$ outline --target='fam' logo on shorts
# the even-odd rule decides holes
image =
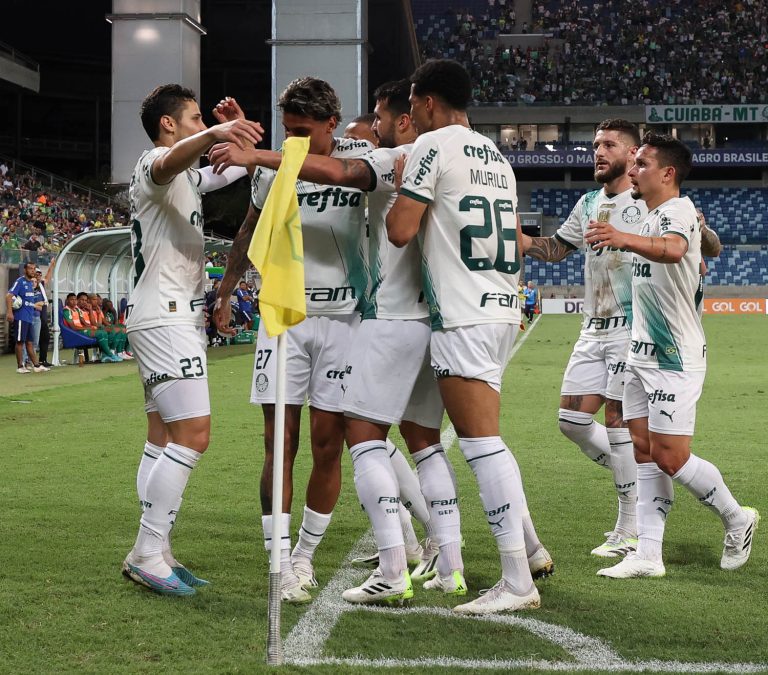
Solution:
[[[255,382],[255,387],[258,392],[262,393],[266,391],[268,387],[269,383],[268,377],[263,373],[257,375]]]

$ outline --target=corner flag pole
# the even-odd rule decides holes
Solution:
[[[282,332],[277,336],[276,365],[276,397],[274,421],[273,470],[272,493],[272,544],[270,560],[268,611],[267,665],[281,665],[284,660],[281,631],[281,544],[283,534],[281,530],[282,520],[284,444],[286,357],[286,333]]]
[[[283,664],[283,654],[281,636],[281,582],[280,563],[283,534],[281,530],[282,518],[285,417],[285,391],[287,348],[285,331],[306,318],[306,307],[303,244],[299,206],[296,190],[296,183],[300,169],[309,150],[309,137],[292,137],[285,139],[281,164],[271,185],[248,250],[248,257],[262,276],[260,299],[262,321],[269,337],[277,337],[275,387],[276,391],[273,448],[272,525],[268,609],[267,663],[271,665]]]

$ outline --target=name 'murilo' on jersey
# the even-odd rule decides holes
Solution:
[[[519,323],[520,310],[517,288],[520,267],[516,231],[517,194],[515,176],[508,162],[486,137],[462,125],[451,125],[422,135],[415,142],[405,168],[401,193],[429,205],[419,235],[423,255],[422,272],[423,289],[429,306],[433,329],[492,323]]]

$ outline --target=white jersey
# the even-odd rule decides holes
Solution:
[[[610,224],[616,229],[637,235],[647,214],[646,202],[631,198],[631,189],[609,197],[603,189],[588,192],[581,197],[568,217],[556,232],[555,237],[567,245],[583,251],[585,256],[584,276],[585,282],[585,295],[583,307],[583,320],[580,337],[585,340],[596,341],[626,340],[630,337],[632,321],[632,253],[611,247],[595,249],[585,243],[585,236],[590,220],[597,220],[601,207],[606,204],[610,214]]]
[[[461,125],[452,125],[421,135],[416,141],[405,168],[401,193],[429,205],[419,235],[423,258],[423,287],[429,306],[433,329],[493,323],[520,323],[520,306],[518,294],[519,256],[516,234],[517,193],[515,176],[509,163],[486,137]]]
[[[370,277],[368,296],[362,319],[416,319],[429,317],[429,310],[422,291],[421,276],[421,255],[417,241],[413,240],[400,249],[389,242],[386,227],[386,216],[397,198],[394,183],[394,162],[404,154],[410,154],[413,146],[409,144],[394,148],[378,148],[362,158],[370,167],[375,184],[368,195],[369,227],[369,238],[368,261]]]
[[[633,255],[633,309],[632,342],[627,363],[633,366],[685,372],[704,371],[706,367],[706,341],[697,308],[700,296],[701,231],[695,208],[689,198],[671,198],[648,214],[641,229],[641,236],[659,237],[670,233],[684,237],[688,243],[688,249],[681,261],[675,264],[652,262],[638,255]]]
[[[130,185],[132,270],[134,287],[129,299],[126,324],[128,332],[173,324],[204,325],[204,239],[201,195],[198,189],[200,175],[195,169],[189,169],[177,175],[166,185],[157,185],[151,175],[152,163],[171,149],[167,147],[157,147],[142,154],[134,170]]]
[[[364,240],[366,231],[365,206],[365,193],[357,189],[326,186],[298,179],[296,184],[303,236],[307,316],[351,314],[362,308],[368,275],[365,262]],[[258,168],[253,177],[251,195],[252,206],[259,211],[263,209],[276,172],[265,168]],[[359,158],[374,148],[369,142],[350,139],[336,138],[334,148],[330,156],[336,158]]]

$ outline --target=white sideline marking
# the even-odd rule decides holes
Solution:
[[[398,609],[381,607],[352,605],[340,599],[343,591],[360,583],[370,574],[369,570],[353,567],[350,562],[353,558],[368,555],[375,546],[372,530],[368,530],[355,544],[336,573],[321,591],[284,641],[284,651],[287,663],[302,666],[325,665],[342,665],[366,668],[390,668],[459,667],[468,669],[497,670],[534,669],[545,671],[582,671],[700,673],[756,673],[768,670],[768,664],[736,663],[691,663],[675,661],[625,661],[607,643],[599,639],[587,636],[567,627],[543,622],[533,618],[510,614],[502,614],[476,617],[457,615],[447,608],[419,607]],[[396,615],[428,615],[454,619],[491,622],[525,630],[560,647],[575,660],[552,661],[527,659],[466,659],[450,657],[408,658],[382,658],[374,659],[362,657],[342,658],[324,655],[324,647],[341,615],[349,611],[382,613]],[[441,441],[446,452],[457,438],[453,426],[449,425],[441,434]],[[516,343],[510,355],[510,361],[540,321],[536,320]]]

